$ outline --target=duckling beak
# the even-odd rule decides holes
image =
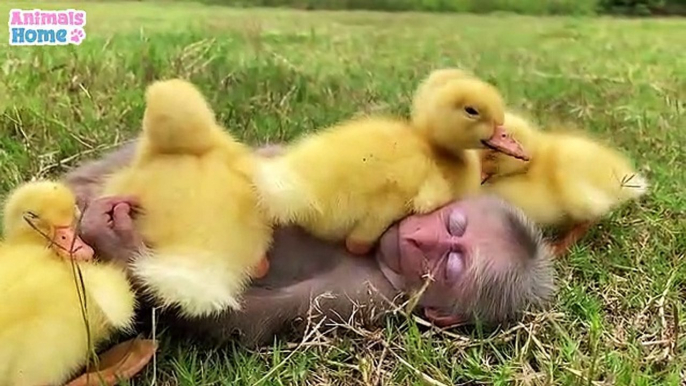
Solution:
[[[71,226],[63,226],[55,228],[55,235],[52,241],[57,249],[57,253],[63,258],[68,260],[85,261],[92,261],[94,254],[94,250],[79,237]]]
[[[482,140],[482,144],[488,148],[501,152],[509,156],[526,161],[528,161],[529,157],[524,150],[520,143],[512,137],[508,135],[504,127],[501,125],[496,127],[491,137],[486,140]]]

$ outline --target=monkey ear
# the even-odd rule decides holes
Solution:
[[[423,309],[424,317],[432,323],[438,327],[443,328],[450,328],[460,326],[468,323],[468,320],[464,316],[460,315],[451,314],[440,309],[432,307],[427,307]]]

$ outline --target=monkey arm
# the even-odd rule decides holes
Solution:
[[[272,268],[266,277],[254,281],[242,297],[242,309],[238,311],[229,310],[207,317],[193,317],[175,312],[175,307],[170,307],[170,312],[162,312],[162,318],[178,332],[218,342],[236,339],[246,345],[255,346],[269,344],[274,337],[283,333],[301,336],[309,323],[318,323],[324,316],[329,323],[346,323],[353,319],[365,323],[374,323],[392,305],[392,301],[399,293],[378,268],[375,259],[354,259],[340,246],[324,242],[296,227],[276,229],[274,244],[269,256]],[[132,261],[144,247],[132,234],[135,230],[125,209],[112,209],[119,207],[118,201],[106,198],[94,201],[84,213],[82,232],[85,241],[92,244],[98,253],[130,270]],[[111,210],[114,216],[102,215]],[[136,287],[141,288],[141,283],[135,283]],[[144,304],[151,307],[159,304]]]
[[[85,209],[81,225],[81,237],[96,249],[98,258],[112,263],[125,271],[129,280],[137,293],[150,295],[155,305],[165,308],[180,306],[179,311],[189,318],[217,312],[228,306],[236,309],[240,306],[239,301],[232,296],[233,287],[243,279],[240,274],[233,276],[231,272],[226,273],[225,267],[212,256],[202,255],[182,255],[159,254],[145,246],[133,223],[133,201],[116,196],[95,199]]]
[[[202,317],[196,318],[178,317],[172,312],[163,314],[164,323],[171,326],[173,332],[212,344],[234,341],[250,347],[258,347],[270,344],[274,336],[286,331],[290,326],[291,330],[302,329],[302,319],[298,320],[298,316],[307,315],[307,307],[297,290],[293,292],[286,289],[271,289],[251,287],[244,293],[243,302],[243,308],[239,311],[228,310],[213,317]],[[302,286],[299,290],[306,290]]]
[[[243,295],[243,308],[239,311],[227,311],[212,318],[189,318],[177,317],[173,312],[166,315],[165,322],[169,323],[177,333],[203,340],[213,344],[235,341],[249,347],[258,347],[271,344],[275,337],[302,338],[308,331],[321,322],[320,328],[339,324],[354,323],[366,325],[376,324],[384,314],[392,308],[392,302],[398,294],[378,270],[369,270],[365,259],[354,259],[347,257],[348,261],[331,271],[321,271],[312,278],[293,282],[280,287],[262,287],[257,284],[249,288]]]
[[[145,250],[145,246],[140,236],[135,230],[132,218],[136,201],[130,198],[110,197],[92,200],[84,210],[79,229],[81,238],[89,245],[95,248],[98,259],[111,263],[125,271],[129,280],[137,291],[141,284],[130,272],[130,263],[140,252]]]
[[[79,228],[82,239],[96,250],[98,258],[110,262],[112,266],[93,266],[86,274],[89,292],[113,326],[118,328],[127,329],[133,326],[136,301],[134,294],[140,285],[130,273],[128,265],[131,258],[140,250],[144,248],[142,241],[134,230],[131,215],[136,204],[134,198],[111,198],[94,199],[102,176],[96,173],[111,171],[114,167],[103,160],[76,170],[71,176],[72,188],[81,199],[79,206],[84,209]],[[86,386],[102,380],[104,386],[114,386],[121,380],[131,379],[149,363],[157,348],[157,342],[136,338],[117,345],[100,354],[97,366],[87,368],[85,372],[69,382],[66,386]],[[132,156],[134,147],[125,148],[106,158],[113,162],[125,159],[128,151]],[[117,268],[124,271],[129,280],[118,276]]]

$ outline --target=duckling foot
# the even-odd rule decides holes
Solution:
[[[151,360],[157,348],[155,341],[136,338],[116,345],[107,351],[99,355],[99,362],[96,368],[88,368],[84,374],[66,384],[66,386],[115,386],[122,380],[127,380],[132,378],[142,370]]]
[[[270,266],[269,260],[265,256],[258,264],[254,269],[252,277],[255,279],[260,279],[266,276],[269,270]]]
[[[442,328],[446,328],[455,327],[464,323],[464,319],[459,316],[455,315],[447,314],[442,311],[432,307],[426,307],[423,311],[425,317],[436,326]]]
[[[588,231],[592,225],[592,222],[584,222],[576,225],[565,233],[564,235],[552,244],[554,254],[559,257],[565,254],[571,246],[578,242]]]
[[[357,241],[348,237],[345,242],[346,249],[353,255],[362,256],[366,255],[370,253],[373,247],[372,243]]]

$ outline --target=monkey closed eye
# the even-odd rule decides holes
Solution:
[[[462,236],[465,232],[467,224],[467,219],[464,214],[457,211],[452,211],[448,218],[448,230],[451,235],[456,236]]]

